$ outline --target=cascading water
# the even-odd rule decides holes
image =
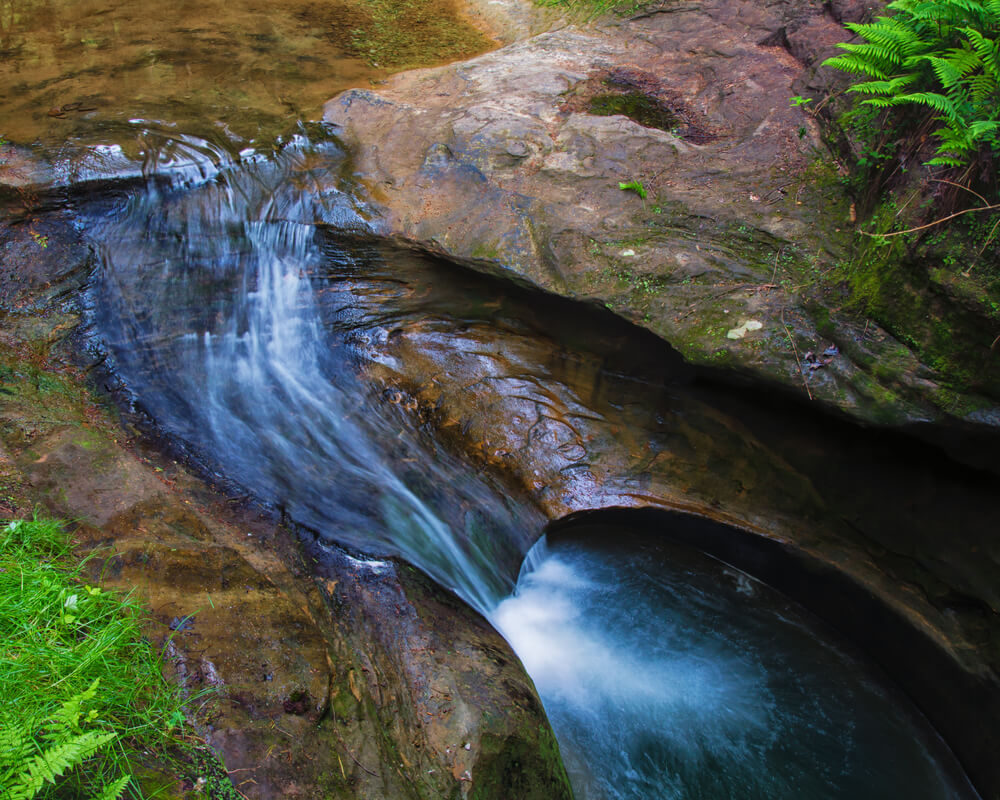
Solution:
[[[299,140],[270,156],[193,172],[175,171],[179,178],[82,213],[102,260],[90,292],[92,323],[116,372],[153,419],[210,465],[320,534],[368,553],[401,555],[495,621],[518,651],[538,686],[581,798],[932,798],[961,796],[935,765],[945,748],[905,717],[856,661],[820,641],[803,616],[740,573],[692,563],[680,553],[614,552],[563,544],[533,551],[514,593],[513,573],[542,522],[538,514],[505,498],[503,490],[444,452],[360,381],[356,372],[366,337],[390,336],[389,325],[367,318],[358,297],[330,275],[365,272],[365,262],[324,235],[323,227],[363,229],[363,220],[348,198],[328,183],[342,157],[336,147]]]
[[[281,506],[294,520],[338,541],[371,552],[403,555],[485,614],[512,587],[511,574],[492,565],[498,558],[511,566],[521,558],[517,544],[539,520],[511,510],[495,490],[474,479],[453,480],[463,467],[438,451],[428,460],[417,432],[374,414],[356,377],[348,348],[325,335],[317,307],[312,277],[332,258],[349,263],[351,255],[321,243],[317,221],[357,227],[362,223],[344,196],[335,191],[302,191],[311,158],[315,172],[327,174],[341,157],[336,148],[308,148],[299,140],[272,159],[259,160],[253,168],[224,170],[191,188],[187,173],[180,184],[130,196],[122,205],[86,226],[100,250],[102,264],[93,289],[93,314],[115,368],[153,418],[254,494]],[[458,535],[431,506],[435,500],[417,494],[400,474],[407,471],[424,487],[435,486],[450,508],[466,509]],[[512,542],[508,553],[497,552],[494,542]]]

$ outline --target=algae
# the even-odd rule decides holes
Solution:
[[[492,48],[495,44],[487,35],[459,15],[452,0],[361,0],[343,9],[353,21],[347,37],[350,51],[373,66],[397,70],[473,57]]]
[[[623,115],[645,127],[673,132],[679,123],[679,119],[674,112],[659,101],[640,92],[629,92],[624,94],[614,93],[597,95],[591,98],[588,109],[590,113],[599,116]]]

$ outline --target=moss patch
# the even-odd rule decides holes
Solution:
[[[875,319],[918,355],[948,389],[1000,398],[1000,354],[992,345],[1000,331],[1000,293],[991,273],[997,266],[991,260],[980,266],[979,272],[961,269],[973,263],[976,253],[970,232],[956,228],[918,242],[908,242],[901,236],[883,241],[865,239],[855,260],[841,268],[840,275],[849,291],[848,304]],[[877,210],[871,225],[877,231],[890,231],[897,218],[892,204],[885,204]],[[876,376],[886,379],[891,365],[876,365]]]
[[[344,5],[344,20],[337,26],[346,29],[340,32],[350,44],[351,52],[372,64],[393,70],[468,58],[491,49],[495,45],[490,38],[460,16],[453,0],[360,0],[356,4]]]
[[[628,92],[621,94],[602,94],[591,97],[588,108],[590,113],[599,116],[623,115],[644,126],[671,132],[680,123],[677,115],[660,101],[638,92]]]

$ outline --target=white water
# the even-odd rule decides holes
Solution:
[[[454,475],[467,469],[440,452],[419,451],[420,442],[413,432],[379,417],[356,377],[350,349],[330,339],[321,322],[312,275],[321,274],[331,254],[317,234],[317,220],[359,223],[343,195],[328,190],[321,197],[300,190],[302,156],[291,147],[280,158],[251,170],[225,172],[192,189],[149,190],[95,223],[90,233],[99,244],[103,262],[95,292],[95,317],[118,371],[153,417],[254,494],[280,505],[291,518],[339,541],[366,550],[403,555],[484,613],[512,588],[512,576],[490,566],[495,550],[488,541],[522,525],[495,491],[466,478],[456,486]],[[487,531],[476,530],[484,515],[467,516],[472,527],[456,532],[400,475],[401,450],[418,455],[421,484],[436,484],[449,503],[488,510]],[[512,565],[520,556],[514,549],[505,556]],[[342,251],[335,255],[346,263],[352,258]]]
[[[938,765],[945,746],[904,709],[904,703],[870,669],[829,640],[831,633],[764,585],[705,556],[678,547],[635,540],[619,547],[585,541],[564,541],[549,547],[543,538],[532,552],[513,595],[501,603],[492,617],[521,658],[538,689],[559,740],[578,800],[675,800],[729,798],[852,798],[939,798],[971,796],[966,787],[954,785]],[[602,530],[601,542],[620,541],[627,530]]]

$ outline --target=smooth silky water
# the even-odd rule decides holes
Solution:
[[[413,268],[412,257],[399,252],[400,273],[394,278],[392,250],[347,244],[329,231],[366,227],[350,198],[330,182],[343,156],[336,145],[298,138],[271,155],[207,169],[179,170],[142,190],[81,207],[80,222],[101,256],[88,295],[95,341],[140,408],[203,463],[332,541],[369,553],[401,555],[490,618],[509,639],[537,685],[580,798],[949,798],[975,795],[945,775],[958,772],[946,748],[915,712],[865,665],[797,608],[751,578],[697,553],[636,540],[627,547],[563,539],[534,547],[515,586],[514,575],[543,519],[481,473],[447,452],[358,376],[373,339],[388,336],[403,314],[430,315],[459,339],[484,310],[502,305],[487,295],[496,285],[439,291],[456,308],[449,324],[428,277],[440,280],[447,270]],[[499,314],[499,337],[527,328],[509,302]],[[404,313],[401,296],[418,299]],[[583,358],[567,349],[560,358]]]

